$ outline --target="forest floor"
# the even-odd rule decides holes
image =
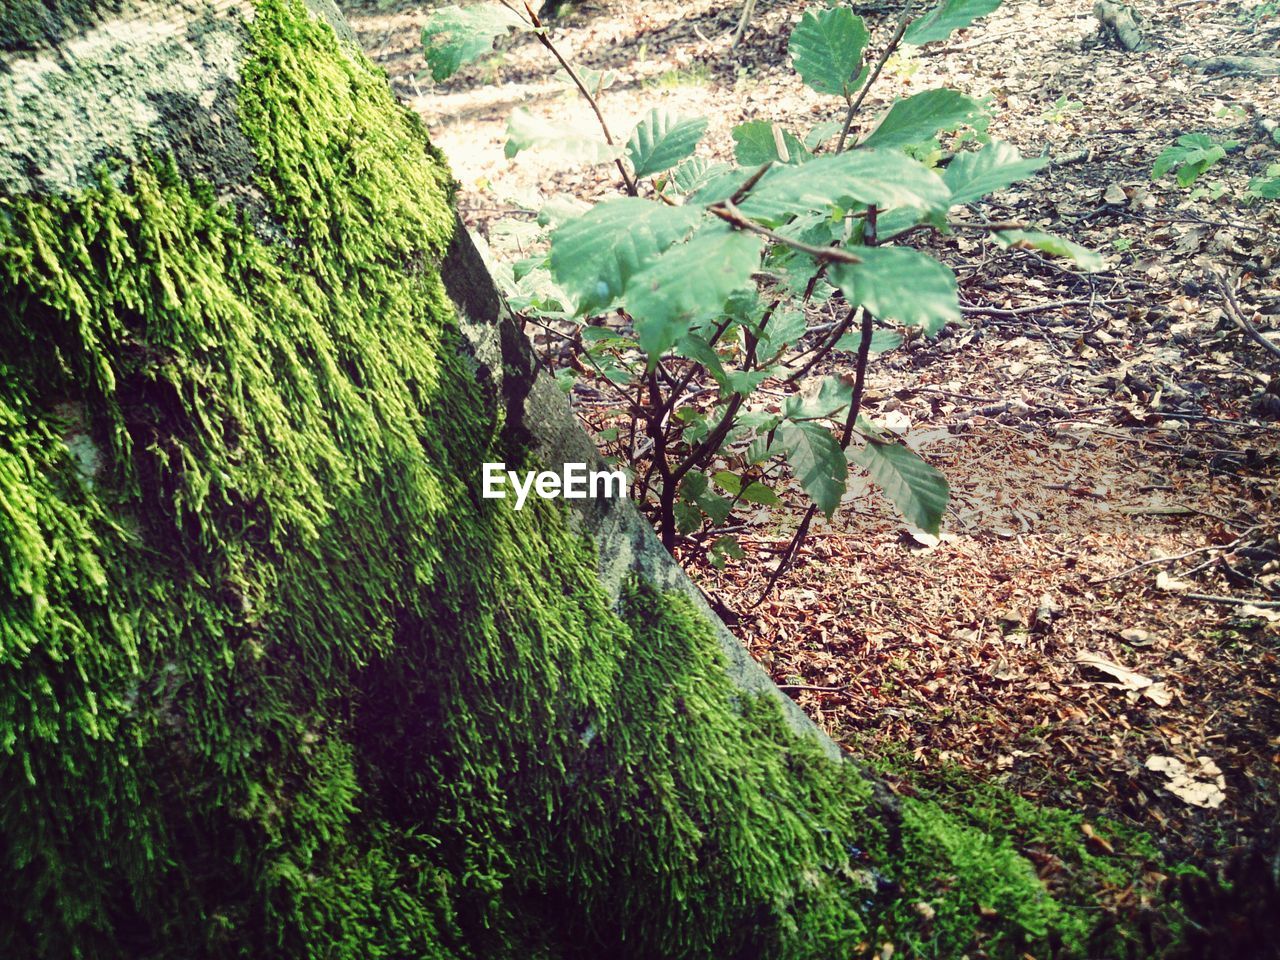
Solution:
[[[1280,346],[1279,202],[1250,200],[1246,184],[1280,159],[1280,147],[1260,122],[1280,119],[1280,79],[1196,73],[1186,60],[1249,52],[1277,55],[1280,19],[1250,21],[1252,2],[1139,2],[1152,49],[1132,54],[1100,40],[1091,0],[1015,0],[936,49],[895,57],[861,116],[867,130],[892,97],[944,85],[992,102],[990,134],[1055,164],[981,205],[984,216],[1029,222],[1105,254],[1107,270],[1085,275],[1027,251],[1000,250],[985,239],[935,235],[927,244],[958,273],[965,320],[874,360],[865,407],[949,477],[953,499],[940,540],[912,534],[887,502],[856,482],[832,520],[817,524],[793,567],[760,605],[757,598],[807,503],[797,486],[782,507],[734,517],[745,556],[719,569],[697,560],[689,568],[760,662],[840,744],[881,761],[901,790],[931,771],[965,770],[1031,799],[1129,823],[1153,834],[1170,857],[1213,867],[1249,845],[1280,843],[1280,514],[1276,468],[1280,453],[1280,363],[1236,324],[1213,275],[1239,277],[1239,311]],[[654,104],[712,120],[699,153],[730,158],[732,126],[745,120],[822,121],[836,111],[805,90],[787,63],[787,34],[806,3],[762,3],[741,47],[730,50],[737,4],[606,1],[573,7],[554,21],[556,41],[582,65],[617,72],[600,105],[616,131],[626,131]],[[506,121],[515,106],[592,125],[538,44],[526,38],[435,87],[426,72],[418,35],[429,11],[417,6],[351,5],[360,39],[454,165],[464,216],[500,261],[525,255],[508,223],[560,191],[591,200],[617,191],[605,168],[563,170],[533,154],[503,157]],[[1190,189],[1150,177],[1156,155],[1188,131],[1240,144]],[[894,5],[856,4],[882,44],[897,22]],[[846,353],[827,360],[833,370],[853,363]]]

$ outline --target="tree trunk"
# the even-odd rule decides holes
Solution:
[[[418,121],[396,104],[327,1],[19,2],[0,15],[0,884],[7,893],[0,947],[6,957],[837,957],[898,945],[955,957],[982,940],[989,955],[1016,955],[1080,920],[1051,897],[1011,846],[961,827],[928,803],[889,800],[776,690],[718,623],[629,504],[481,499],[482,463],[538,468],[595,457],[515,329],[452,209],[452,179]]]

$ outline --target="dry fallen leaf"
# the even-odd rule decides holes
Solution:
[[[1078,654],[1075,660],[1076,664],[1085,670],[1101,673],[1112,678],[1113,683],[1107,684],[1127,690],[1140,691],[1152,686],[1154,681],[1150,678],[1132,671],[1097,654],[1086,651]]]

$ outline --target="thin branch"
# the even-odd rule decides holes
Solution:
[[[894,33],[856,99],[849,104],[838,143],[836,153],[843,152],[854,119],[870,89],[875,83],[888,60],[899,46],[910,23],[914,5],[913,0],[908,0]]]
[[[709,212],[736,227],[755,233],[809,255],[823,263],[832,262],[858,264],[862,262],[861,258],[839,247],[820,247],[786,237],[751,220],[742,214],[730,199],[708,207]]]
[[[537,15],[526,1],[525,8],[532,24],[536,28],[534,32],[540,43],[549,51],[571,79],[594,113],[604,136],[606,143],[612,146],[615,142],[600,108],[595,98],[571,63],[563,56],[550,39],[545,28]],[[614,162],[622,178],[627,193],[631,196],[638,196],[638,191],[635,181],[628,172],[621,158],[616,158]],[[511,6],[504,0],[504,5]]]
[[[1220,290],[1223,294],[1228,308],[1227,312],[1235,324],[1251,338],[1269,352],[1272,356],[1280,357],[1280,347],[1262,335],[1257,329],[1244,315],[1237,300],[1235,292],[1230,284],[1220,281],[1218,285]]]

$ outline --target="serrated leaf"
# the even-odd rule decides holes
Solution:
[[[861,149],[838,154],[820,156],[799,167],[778,167],[767,172],[739,208],[747,216],[775,223],[783,223],[804,212],[821,210],[853,203],[874,204],[883,209],[910,207],[926,213],[945,213],[950,205],[950,193],[941,179],[921,164],[895,151]]]
[[[899,149],[928,141],[939,132],[953,130],[969,121],[983,110],[976,100],[952,90],[943,88],[923,92],[898,101],[894,104],[876,128],[859,146],[868,148]]]
[[[942,178],[952,192],[952,204],[965,204],[989,195],[1033,174],[1050,162],[1046,157],[1023,158],[1013,145],[998,141],[993,141],[980,151],[957,154],[946,167]]]
[[[681,193],[688,194],[700,189],[716,177],[725,175],[733,171],[729,164],[711,161],[700,157],[692,157],[679,165],[672,173],[672,181]]]
[[[1038,231],[1009,230],[994,234],[994,239],[1003,247],[1009,247],[1040,250],[1054,256],[1070,259],[1087,272],[1096,272],[1105,269],[1105,262],[1102,256],[1095,251],[1058,236]]]
[[[509,29],[529,30],[533,27],[511,9],[499,3],[483,3],[463,8],[454,6],[443,8],[432,13],[422,31],[421,38],[433,79],[438,82],[448,78],[462,66],[492,51],[494,39]]]
[[[866,445],[851,454],[851,458],[866,469],[872,481],[877,484],[908,522],[932,534],[938,534],[949,497],[949,487],[945,477],[906,446],[868,438]]]
[[[599,312],[615,304],[621,297],[629,279],[648,265],[671,246],[691,233],[703,215],[699,208],[687,206],[672,206],[648,200],[627,197],[605,201],[583,216],[566,223],[551,233],[551,270],[557,281],[576,301],[579,314]]]
[[[866,75],[862,68],[863,52],[869,39],[869,33],[862,18],[855,15],[846,7],[821,9],[809,8],[792,32],[787,45],[794,67],[806,84],[818,93],[848,97],[859,88]]]
[[[592,165],[613,161],[622,155],[623,145],[606,143],[602,138],[578,133],[575,127],[550,121],[534,115],[522,108],[517,108],[508,120],[507,131],[508,139],[503,151],[508,160],[524,150],[538,149],[555,156],[567,163]]]
[[[735,142],[734,154],[738,163],[745,167],[756,167],[765,162],[777,162],[787,164],[800,164],[810,156],[809,152],[797,138],[780,126],[768,121],[760,120],[741,124],[733,128],[732,135]]]
[[[902,335],[896,331],[882,329],[873,331],[869,351],[870,355],[880,354],[897,348],[901,343],[903,339]],[[861,336],[859,332],[851,332],[842,336],[835,345],[835,349],[850,352],[857,352],[860,347]]]
[[[787,397],[783,405],[783,415],[787,418],[795,421],[828,418],[847,407],[852,397],[852,384],[838,376],[830,376],[821,380],[815,392],[797,394]]]
[[[773,357],[794,344],[804,335],[807,329],[807,321],[803,311],[796,309],[778,308],[765,328],[764,335],[760,338],[757,353],[759,357],[766,359]]]
[[[862,305],[878,318],[910,325],[918,324],[931,335],[946,323],[960,319],[956,280],[954,274],[947,266],[913,249],[896,247],[854,248],[862,262],[858,264],[833,264],[829,271],[832,282],[839,286],[849,303]]]
[[[705,367],[712,377],[722,389],[728,387],[728,382],[725,369],[719,356],[704,337],[691,333],[677,340],[675,347],[675,354],[693,360]]]
[[[815,423],[807,422],[785,422],[779,427],[776,436],[789,465],[808,495],[823,513],[830,516],[839,504],[845,490],[847,475],[847,465],[843,451],[829,430]]]
[[[815,125],[803,139],[804,146],[811,152],[815,150],[842,130],[843,124],[839,121],[826,121]]]
[[[627,281],[624,292],[625,304],[633,319],[640,346],[652,359],[673,345],[695,321],[721,312],[730,294],[751,284],[752,275],[758,265],[762,242],[761,237],[720,224],[707,224],[698,230],[687,244],[672,247]]]
[[[1002,0],[945,0],[909,26],[902,39],[905,44],[918,46],[946,39],[956,30],[967,27],[976,19],[992,12],[1001,5]]]
[[[626,145],[626,154],[631,163],[635,178],[643,178],[667,170],[691,156],[708,123],[705,118],[682,119],[664,108],[655,108],[636,127]]]
[[[759,481],[751,481],[743,488],[740,476],[730,471],[719,471],[712,478],[719,486],[733,496],[747,503],[764,506],[775,506],[781,503],[774,491]]]

